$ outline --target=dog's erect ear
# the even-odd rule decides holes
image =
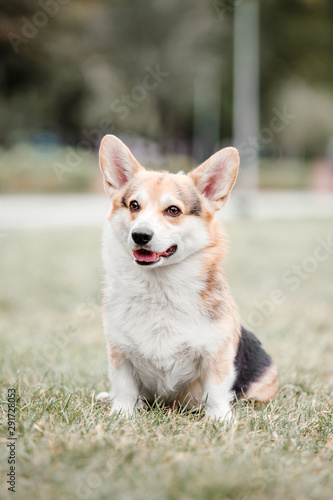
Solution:
[[[139,171],[144,169],[134,157],[124,143],[114,135],[106,135],[102,140],[100,147],[99,156],[100,167],[104,178],[104,186],[107,194],[111,197],[119,190]]]
[[[215,210],[219,210],[226,204],[231,190],[236,180],[238,171],[239,161],[239,155],[237,149],[229,147],[221,150],[214,154],[206,161],[194,170],[188,174],[195,184],[200,193],[204,194],[212,204]]]

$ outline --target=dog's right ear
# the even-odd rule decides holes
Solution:
[[[114,135],[106,135],[102,140],[99,152],[99,156],[100,168],[103,174],[105,191],[111,198],[119,190],[139,171],[144,169],[134,157],[124,143]]]

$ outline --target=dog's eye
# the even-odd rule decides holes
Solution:
[[[165,213],[168,215],[175,217],[180,215],[181,214],[181,210],[177,207],[175,206],[171,206],[165,210]]]
[[[130,202],[129,207],[132,212],[137,211],[140,209],[140,206],[136,200],[134,200]]]

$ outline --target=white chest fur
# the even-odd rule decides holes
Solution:
[[[182,263],[154,269],[142,268],[135,264],[130,255],[122,250],[117,252],[109,248],[105,253],[105,263],[107,274],[107,283],[105,297],[106,312],[105,317],[106,335],[111,344],[130,362],[142,388],[146,391],[148,396],[156,394],[162,397],[169,397],[182,390],[187,383],[198,378],[203,360],[207,355],[215,353],[221,340],[221,331],[218,336],[213,324],[200,308],[200,293],[205,283],[198,278],[200,267],[199,257],[194,255]]]

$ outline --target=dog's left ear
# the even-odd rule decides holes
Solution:
[[[239,161],[239,155],[237,149],[229,147],[221,150],[216,153],[194,170],[188,174],[195,184],[200,193],[204,194],[212,204],[215,210],[219,210],[226,204],[231,190],[236,180],[238,171]]]

